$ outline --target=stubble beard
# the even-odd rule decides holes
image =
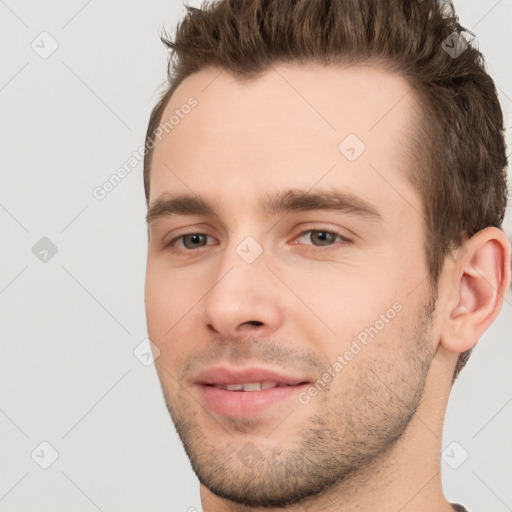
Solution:
[[[162,388],[168,409],[193,469],[201,483],[217,496],[248,507],[283,507],[298,504],[342,485],[349,484],[351,479],[361,476],[386,456],[404,434],[421,400],[433,355],[433,344],[429,333],[436,299],[433,295],[422,308],[414,327],[407,332],[402,331],[399,339],[395,341],[397,348],[386,360],[356,356],[351,364],[360,364],[340,392],[335,392],[332,386],[321,391],[308,406],[296,405],[304,419],[296,431],[279,439],[279,427],[269,436],[252,443],[257,450],[255,465],[244,465],[237,453],[246,443],[244,436],[235,434],[251,433],[254,422],[250,419],[233,419],[225,423],[226,434],[215,439],[200,423],[206,417],[213,421],[190,396],[186,390],[181,390],[173,404],[162,380]],[[303,415],[309,407],[315,407],[315,414]],[[276,417],[276,426],[284,419]],[[414,342],[407,344],[403,341],[408,339]],[[290,421],[295,419],[292,412]]]

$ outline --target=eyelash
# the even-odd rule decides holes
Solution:
[[[335,242],[333,244],[326,246],[315,246],[311,244],[298,244],[301,245],[311,245],[310,252],[323,252],[337,248],[337,244],[341,243],[344,245],[352,243],[352,240],[348,239],[341,233],[335,230],[329,229],[317,228],[315,229],[309,229],[301,232],[294,238],[300,238],[308,233],[319,232],[325,233],[341,238],[340,242]],[[178,241],[182,239],[186,236],[194,235],[211,236],[206,233],[194,232],[185,233],[178,236],[163,244],[163,248],[171,251],[172,252],[178,252],[183,251],[191,253],[194,252],[202,252],[200,250],[208,246],[203,246],[197,249],[177,248],[173,245]]]

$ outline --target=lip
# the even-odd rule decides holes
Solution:
[[[211,367],[197,376],[197,383],[201,384],[216,385],[238,384],[263,381],[271,381],[279,383],[283,383],[292,386],[300,384],[305,382],[309,382],[309,378],[289,375],[265,368],[252,367],[243,369],[239,368],[215,367]]]
[[[212,367],[201,373],[196,380],[203,404],[211,411],[223,416],[242,418],[255,415],[264,411],[278,403],[295,398],[303,390],[311,384],[310,380],[306,377],[289,375],[266,368],[258,368],[254,367],[242,369],[240,368]],[[250,383],[262,381],[270,381],[287,385],[256,391],[229,391],[215,387],[215,385],[224,385]]]

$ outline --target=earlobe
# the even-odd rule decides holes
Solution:
[[[447,310],[441,314],[445,315],[440,339],[441,345],[448,351],[461,353],[472,348],[496,318],[501,310],[510,281],[510,264],[511,252],[510,243],[502,230],[490,226],[478,232],[466,242],[466,250],[464,256],[449,270],[452,275],[449,288],[445,292],[451,296],[447,304]]]

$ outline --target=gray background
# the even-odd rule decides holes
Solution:
[[[143,295],[146,249],[145,209],[141,163],[101,201],[92,197],[93,188],[100,186],[142,146],[149,115],[166,72],[166,53],[158,38],[162,25],[173,28],[185,11],[181,1],[153,0],[144,2],[0,0],[0,47],[2,63],[0,77],[0,214],[1,228],[0,279],[0,511],[45,512],[72,511],[185,511],[192,507],[201,510],[197,483],[164,405],[154,366],[145,366],[132,352],[142,341],[138,354],[144,354],[146,332]],[[454,388],[447,413],[444,437],[443,483],[448,499],[464,503],[471,512],[512,510],[512,383],[511,362],[512,300],[510,293],[499,318],[482,339]],[[463,25],[474,30],[499,89],[508,127],[512,125],[512,69],[509,64],[512,47],[512,1],[460,0],[456,2]],[[32,252],[35,245],[39,251],[49,250],[44,263]],[[40,467],[52,462],[52,449],[41,442],[48,442],[59,456],[47,470]],[[511,211],[507,216],[507,233],[512,234]],[[58,249],[53,255],[44,236]],[[56,43],[58,47],[51,56],[46,55]]]

